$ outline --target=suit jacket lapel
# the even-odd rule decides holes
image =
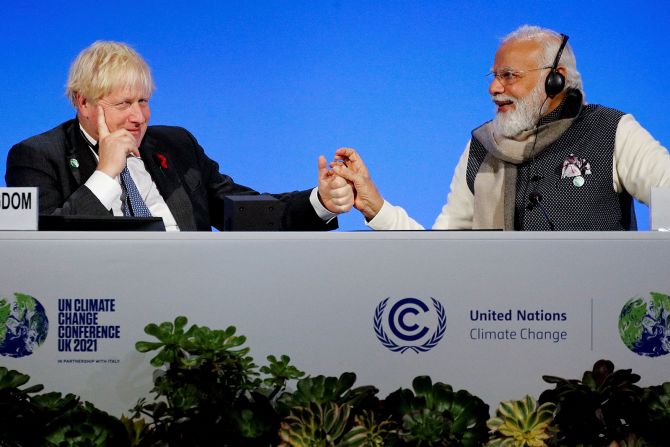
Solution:
[[[81,132],[78,121],[76,119],[71,122],[71,125],[68,130],[68,142],[66,150],[66,162],[75,181],[75,189],[84,184],[97,168],[97,161],[89,146]]]
[[[196,231],[196,227],[191,200],[183,186],[177,170],[170,157],[170,147],[158,147],[158,141],[154,138],[146,134],[139,149],[145,167],[150,174],[158,189],[175,219],[181,231]]]

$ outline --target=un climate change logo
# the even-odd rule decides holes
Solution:
[[[654,292],[650,292],[650,297],[646,298],[640,297],[631,298],[624,306],[619,316],[619,333],[622,340],[629,349],[640,355],[654,357],[670,354],[670,295]]]
[[[13,298],[0,297],[0,356],[22,357],[32,354],[35,348],[43,344],[46,339],[48,331],[48,321],[45,310],[41,303],[32,296],[15,292]]]
[[[426,352],[435,347],[444,336],[446,328],[446,315],[443,305],[434,298],[430,298],[433,310],[420,299],[409,297],[398,300],[392,305],[387,313],[385,312],[390,298],[383,299],[376,308],[374,315],[374,330],[376,336],[383,346],[394,352],[403,353],[410,349],[416,353]],[[385,329],[386,325],[390,334]]]

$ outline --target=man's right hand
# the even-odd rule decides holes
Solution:
[[[101,105],[97,105],[97,112],[99,159],[97,170],[101,171],[113,178],[117,177],[126,165],[128,155],[139,157],[140,156],[136,141],[132,134],[127,130],[122,128],[110,133],[110,131],[106,123],[104,109]]]
[[[352,148],[340,148],[335,153],[335,161],[330,163],[334,173],[352,183],[355,191],[354,207],[360,211],[368,221],[372,220],[383,206],[384,200],[378,191],[374,183],[371,179],[368,170],[360,156]]]

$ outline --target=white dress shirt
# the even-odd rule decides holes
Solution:
[[[136,185],[142,199],[153,216],[162,218],[167,231],[179,231],[179,228],[173,216],[147,170],[141,158],[130,156],[127,160],[127,166],[130,174]],[[121,195],[122,191],[119,176],[113,178],[101,171],[96,170],[86,182],[85,184],[107,209],[111,209],[114,216],[123,216]],[[82,132],[91,145],[95,146],[98,142],[90,136],[80,124]],[[99,160],[98,154],[91,148],[97,160]]]

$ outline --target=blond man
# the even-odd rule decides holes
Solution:
[[[220,173],[218,164],[207,156],[192,134],[183,128],[164,126],[149,126],[150,112],[149,102],[154,86],[150,69],[141,56],[125,43],[98,41],[82,51],[72,64],[67,83],[66,93],[76,110],[76,118],[13,146],[8,154],[6,180],[7,186],[38,186],[40,214],[77,215],[155,216],[163,218],[167,230],[208,231],[213,227],[223,229],[223,199],[225,195],[256,194],[253,189],[235,183],[231,177]],[[324,230],[337,228],[336,214],[349,210],[353,204],[352,188],[343,180],[330,174],[324,158],[320,157],[318,163],[318,187],[310,190],[275,195],[287,204],[280,229],[297,230]]]

